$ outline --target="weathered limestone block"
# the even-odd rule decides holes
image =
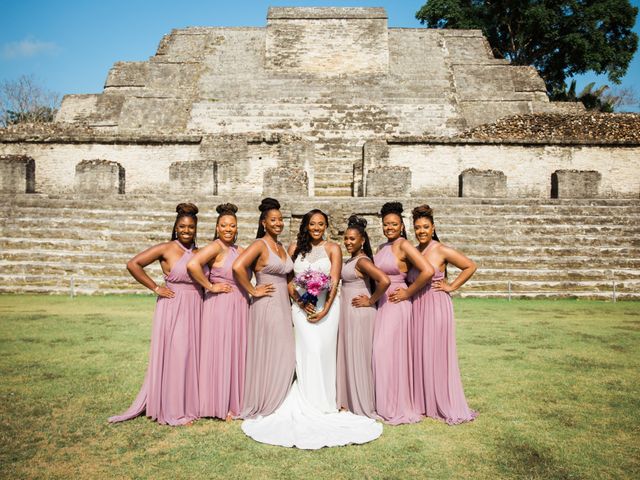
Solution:
[[[482,197],[495,198],[507,197],[506,176],[502,171],[490,170],[482,170],[471,168],[463,171],[459,177],[459,197]]]
[[[388,165],[389,157],[389,147],[386,140],[368,140],[363,147],[363,155],[365,168],[368,169],[380,166],[384,166]]]
[[[208,161],[215,162],[216,166],[216,194],[220,194],[234,193],[246,188],[245,183],[246,178],[251,176],[252,170],[247,158],[248,154],[247,138],[242,135],[221,135],[219,136],[207,135],[202,138],[199,150],[200,156],[203,160]]]
[[[35,190],[35,162],[33,158],[21,155],[0,155],[0,193],[33,193]]]
[[[196,160],[194,161],[184,161],[171,163],[169,170],[170,182],[172,191],[190,192],[190,193],[210,195],[217,195],[217,165],[214,161],[208,160]]]
[[[382,196],[407,195],[411,188],[411,183],[412,175],[409,167],[391,166],[380,166],[369,170],[366,177],[366,196]]]
[[[269,7],[267,19],[266,56],[266,67],[271,70],[322,75],[352,74],[356,73],[387,74],[389,63],[387,16],[383,8],[321,8],[317,7],[303,8]]]
[[[598,171],[592,170],[556,170],[551,176],[551,198],[593,198],[598,197],[602,175]]]
[[[314,145],[312,142],[302,139],[291,139],[283,138],[279,143],[279,162],[281,166],[300,168],[312,167],[315,153]]]
[[[125,170],[119,163],[111,161],[110,160],[84,160],[76,165],[75,174],[75,191],[81,193],[96,193],[121,194],[125,193]]]
[[[276,167],[267,169],[266,168],[263,179],[263,196],[308,196],[308,179],[307,172],[301,168],[296,168]]]

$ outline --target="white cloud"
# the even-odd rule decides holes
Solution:
[[[59,47],[53,42],[44,42],[31,38],[27,38],[20,41],[3,44],[1,48],[0,56],[5,59],[28,58],[43,54],[54,54],[59,51]]]

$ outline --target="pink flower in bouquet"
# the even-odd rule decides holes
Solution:
[[[317,297],[321,292],[330,288],[331,284],[331,280],[330,276],[318,271],[310,270],[311,269],[303,271],[294,278],[294,283],[298,286],[305,289],[308,294]]]

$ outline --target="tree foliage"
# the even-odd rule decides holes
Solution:
[[[428,0],[415,15],[418,20],[432,28],[481,29],[488,40],[496,57],[510,60],[515,65],[534,65],[545,81],[548,93],[564,91],[566,78],[591,71],[607,75],[612,82],[618,83],[625,74],[638,45],[638,35],[632,31],[639,10],[626,0]]]
[[[0,82],[0,127],[21,123],[41,123],[53,121],[56,112],[60,104],[59,95],[48,91],[39,86],[34,77],[29,75],[24,75],[15,80],[7,80]]]

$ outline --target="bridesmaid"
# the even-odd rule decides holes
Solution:
[[[427,205],[422,205],[413,209],[412,213],[416,237],[419,243],[418,248],[435,270],[435,274],[430,282],[413,298],[413,314],[414,403],[419,412],[423,415],[442,420],[451,425],[473,420],[478,415],[468,407],[464,394],[458,364],[452,303],[449,293],[458,289],[476,272],[476,264],[463,254],[439,242],[435,229],[432,209]],[[445,278],[446,263],[451,263],[462,271],[450,285]],[[416,272],[412,270],[408,275],[415,279]]]
[[[128,410],[120,415],[109,418],[109,422],[119,422],[131,419],[144,413],[161,424],[176,425],[187,424],[198,418],[199,403],[198,386],[198,367],[203,291],[188,275],[186,265],[195,252],[198,207],[189,203],[181,203],[176,208],[177,214],[172,233],[171,241],[154,246],[137,255],[127,263],[128,270],[137,281],[158,295],[154,316],[148,369],[140,392]],[[165,277],[166,286],[158,286],[143,269],[156,260],[160,261]]]
[[[354,413],[376,419],[380,418],[375,411],[375,401],[373,375],[371,364],[374,327],[376,314],[376,303],[384,294],[390,284],[389,277],[374,265],[372,249],[366,229],[367,221],[352,214],[348,220],[348,225],[344,235],[344,245],[351,257],[344,263],[341,274],[342,284],[340,300],[340,320],[338,337],[337,390],[338,406]]]
[[[259,207],[260,215],[257,238],[233,263],[233,273],[239,285],[253,297],[249,312],[249,322],[247,336],[246,372],[243,405],[240,417],[249,418],[269,415],[275,411],[285,398],[292,383],[295,369],[295,347],[290,304],[287,285],[289,276],[293,269],[293,263],[286,250],[278,240],[278,236],[282,233],[284,225],[279,202],[271,198],[265,198]],[[249,268],[254,270],[257,282],[255,287],[250,283]]]
[[[411,320],[412,310],[410,298],[422,288],[433,275],[434,271],[417,249],[406,240],[406,233],[402,217],[403,208],[400,202],[388,202],[383,205],[381,212],[384,234],[388,242],[380,246],[374,258],[376,266],[389,276],[391,284],[385,295],[380,299],[375,321],[373,351],[373,366],[377,413],[390,424],[414,423],[420,420],[420,416],[413,403],[413,379],[411,341]],[[413,284],[407,288],[405,277],[411,265],[419,272]]]
[[[187,264],[188,270],[194,280],[204,287],[206,293],[203,308],[200,354],[199,387],[200,405],[199,411],[201,417],[215,417],[228,420],[240,414],[244,387],[246,344],[246,328],[248,313],[248,297],[245,291],[237,286],[232,273],[232,264],[243,250],[235,245],[238,231],[236,213],[238,209],[234,204],[226,203],[215,207],[218,214],[214,241],[200,250]]]

